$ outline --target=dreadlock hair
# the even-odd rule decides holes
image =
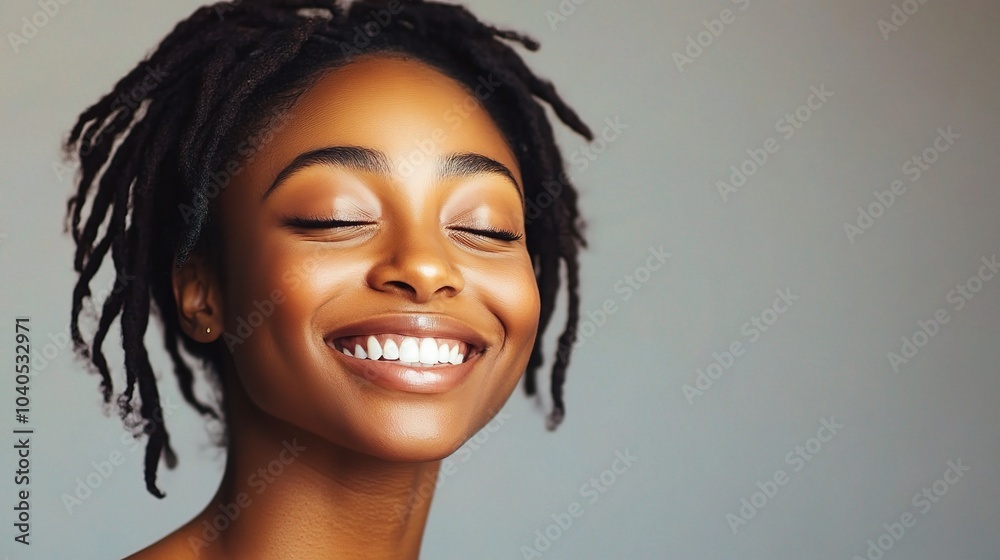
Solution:
[[[526,239],[541,297],[539,331],[525,372],[524,389],[528,395],[536,394],[536,371],[543,362],[542,335],[550,322],[561,283],[561,264],[565,262],[568,297],[567,319],[551,369],[549,430],[555,429],[564,417],[563,387],[578,320],[578,249],[585,246],[575,189],[568,180],[542,100],[571,129],[590,141],[593,134],[550,84],[532,73],[510,43],[537,51],[539,44],[523,34],[486,25],[462,6],[423,0],[358,0],[345,9],[335,0],[237,0],[202,7],[175,27],[151,54],[114,85],[113,90],[81,114],[64,144],[67,156],[80,158],[77,192],[68,200],[66,222],[76,244],[74,268],[80,274],[72,295],[71,334],[75,349],[99,373],[104,401],[110,404],[113,391],[111,372],[102,347],[113,321],[120,315],[126,377],[124,390],[117,398],[118,411],[125,422],[148,437],[144,465],[146,489],[156,497],[164,497],[155,482],[161,456],[171,469],[176,461],[163,420],[160,397],[143,338],[152,312],[162,322],[164,343],[185,400],[203,415],[218,418],[220,413],[194,395],[194,372],[180,350],[201,361],[221,385],[223,354],[220,342],[205,345],[183,336],[172,290],[171,267],[181,265],[195,251],[216,251],[217,238],[211,200],[227,182],[219,179],[223,166],[246,159],[246,138],[268,128],[321,73],[373,52],[419,58],[472,89],[489,75],[503,84],[481,102],[503,133],[522,169],[526,200],[535,202],[527,218]],[[78,324],[86,300],[92,300],[90,285],[110,251],[118,285],[103,303],[93,339],[85,341]]]

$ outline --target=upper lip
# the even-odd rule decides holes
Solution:
[[[437,314],[394,314],[371,317],[339,327],[325,335],[325,339],[328,343],[342,337],[389,333],[418,338],[446,338],[458,340],[469,345],[472,353],[483,350],[488,344],[487,340],[476,330],[463,321],[447,315]]]

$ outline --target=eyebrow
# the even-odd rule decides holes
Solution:
[[[389,159],[384,152],[369,148],[354,146],[332,146],[303,153],[294,158],[292,162],[282,169],[261,198],[262,202],[285,181],[298,172],[306,168],[319,165],[342,167],[386,177],[391,176],[392,170]],[[438,161],[437,178],[471,177],[481,175],[498,175],[507,179],[515,189],[522,203],[524,202],[523,194],[511,170],[503,164],[482,154],[469,152],[451,154]]]
[[[468,152],[468,153],[451,154],[439,162],[437,175],[440,178],[468,177],[486,174],[493,174],[505,177],[514,187],[522,203],[524,202],[523,195],[513,174],[508,167],[497,161],[481,154]]]
[[[271,185],[263,195],[261,201],[265,200],[272,192],[293,175],[306,168],[321,165],[349,168],[387,177],[391,172],[387,157],[380,151],[367,148],[350,146],[333,146],[310,151],[299,155],[289,164],[281,170]]]

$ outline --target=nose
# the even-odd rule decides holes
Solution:
[[[451,297],[462,291],[464,287],[463,276],[450,256],[447,241],[440,232],[411,231],[403,235],[394,236],[388,243],[393,246],[386,250],[384,258],[371,268],[367,280],[370,287],[379,291],[395,293],[404,296],[416,303],[426,303],[437,297]]]

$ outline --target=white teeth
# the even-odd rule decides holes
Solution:
[[[417,340],[412,337],[404,337],[399,348],[399,360],[405,362],[416,362],[420,361],[420,351]]]
[[[387,339],[384,345],[382,357],[388,360],[395,360],[399,359],[399,348],[395,342],[391,339]]]
[[[371,335],[367,339],[367,352],[369,359],[374,360],[379,360],[383,355],[383,351],[379,343],[375,337]]]
[[[423,363],[428,365],[437,363],[439,353],[437,343],[431,338],[423,338],[420,342],[420,361]]]
[[[361,359],[392,361],[398,360],[400,364],[410,366],[427,366],[441,364],[461,364],[464,360],[464,353],[460,354],[459,344],[447,343],[439,343],[433,338],[404,337],[398,345],[393,339],[386,337],[385,342],[380,344],[379,339],[374,335],[369,335],[364,341],[364,346],[359,343],[354,344],[353,351],[346,346],[339,349],[345,355]]]

